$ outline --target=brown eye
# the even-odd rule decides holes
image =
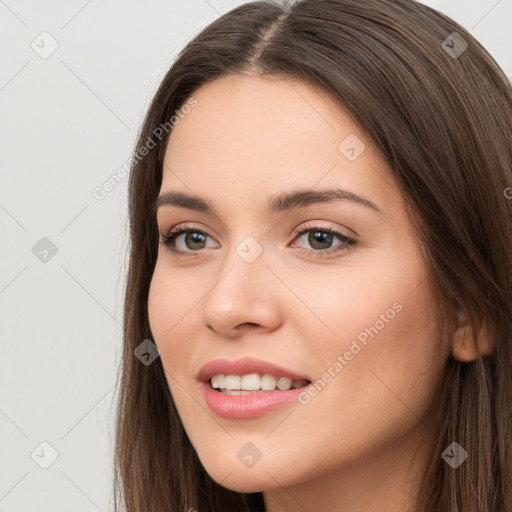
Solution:
[[[206,248],[205,244],[209,235],[203,231],[197,228],[191,227],[187,225],[181,225],[172,229],[165,235],[161,235],[160,242],[163,246],[167,247],[174,253],[178,255],[194,255],[193,253],[205,248]],[[178,243],[182,243],[181,248],[175,248]]]
[[[302,238],[307,234],[306,243],[310,245],[313,249],[305,249],[305,253],[324,257],[322,256],[344,251],[356,245],[356,241],[348,237],[337,231],[327,227],[313,226],[309,226],[295,233],[296,238]],[[333,242],[337,241],[342,242],[336,246],[332,247]]]

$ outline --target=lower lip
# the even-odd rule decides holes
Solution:
[[[220,392],[213,388],[209,382],[200,384],[208,406],[212,412],[224,418],[237,419],[244,419],[257,417],[261,416],[287,404],[298,401],[298,395],[305,390],[308,386],[282,391],[272,391],[256,392],[244,395],[231,395]]]

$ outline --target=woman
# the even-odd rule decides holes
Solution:
[[[207,27],[183,50],[163,80],[149,108],[134,154],[129,187],[131,250],[126,292],[124,346],[116,437],[116,496],[130,511],[332,511],[512,511],[512,345],[511,265],[512,187],[512,87],[494,60],[465,29],[437,11],[410,0],[304,0],[286,8],[269,1],[249,3],[231,10]]]

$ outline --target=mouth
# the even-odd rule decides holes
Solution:
[[[216,359],[211,361],[204,365],[196,376],[200,384],[206,404],[212,412],[221,417],[228,419],[246,419],[258,417],[271,412],[281,407],[297,403],[299,396],[312,382],[311,378],[270,362],[246,357],[238,360]]]
[[[201,382],[210,384],[212,388],[222,392],[237,391],[252,392],[297,389],[313,382],[308,376],[302,375],[282,366],[270,362],[249,357],[245,357],[237,360],[219,359],[211,360],[202,367],[196,377]]]
[[[287,391],[291,389],[299,389],[310,385],[311,381],[307,379],[292,379],[288,377],[282,377],[267,373],[251,373],[246,375],[224,374],[214,374],[208,381],[211,387],[218,392],[229,395],[243,395],[276,391]]]

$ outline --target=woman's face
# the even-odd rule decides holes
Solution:
[[[349,480],[372,472],[384,482],[409,464],[426,425],[425,414],[449,351],[440,353],[427,303],[430,291],[425,268],[412,235],[403,200],[385,160],[347,112],[311,86],[295,81],[230,76],[221,78],[193,94],[198,104],[175,125],[166,150],[160,196],[173,192],[205,201],[214,212],[166,203],[156,213],[161,237],[186,223],[191,232],[177,236],[170,246],[160,245],[148,301],[150,325],[181,421],[206,471],[216,481],[233,490],[250,492],[306,485],[336,474]],[[197,379],[203,365],[214,359],[236,361],[246,356],[280,366],[283,373],[307,378],[312,384],[296,390],[261,391],[255,396],[224,393]],[[236,375],[275,373],[264,366],[219,366],[199,378],[221,373],[236,376],[216,382],[228,388],[263,382],[252,377],[237,380]],[[375,207],[363,201],[316,194],[335,188],[363,197]],[[307,201],[277,198],[299,192],[316,195]],[[274,398],[281,405],[268,407]]]

